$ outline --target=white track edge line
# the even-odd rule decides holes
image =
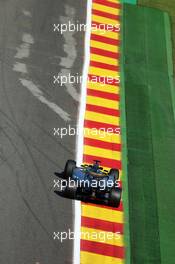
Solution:
[[[80,104],[78,122],[78,131],[79,131],[76,142],[76,159],[78,167],[81,163],[82,165],[83,157],[83,149],[84,127],[84,121],[86,104],[87,84],[87,80],[89,67],[90,59],[90,46],[91,24],[91,19],[92,13],[91,15],[92,7],[92,0],[87,0],[87,15],[86,19],[87,29],[85,34],[84,55],[83,75],[81,89]],[[73,252],[73,263],[76,264],[80,264],[80,250],[81,218],[81,202],[79,201],[75,201],[74,204],[74,232],[75,236]]]

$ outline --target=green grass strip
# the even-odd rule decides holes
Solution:
[[[172,40],[171,33],[171,28],[169,15],[166,13],[164,14],[165,28],[166,39],[167,53],[168,71],[169,78],[170,84],[171,95],[172,101],[172,102],[174,117],[175,120],[175,89],[173,75],[173,59],[172,61],[173,56],[172,49],[173,51],[172,44],[171,38]]]
[[[128,187],[128,183],[127,162],[127,143],[126,134],[127,136],[126,127],[126,119],[125,98],[125,90],[124,69],[124,57],[123,36],[124,38],[123,31],[123,27],[124,23],[123,18],[123,7],[121,10],[121,42],[122,44],[120,48],[120,55],[121,53],[120,62],[120,82],[121,80],[120,87],[120,94],[121,98],[120,107],[121,118],[120,121],[121,129],[122,149],[122,171],[123,175],[122,179],[123,189],[123,194],[122,194],[124,209],[124,240],[126,251],[125,262],[126,264],[130,264],[130,239],[129,218],[129,212]]]
[[[137,4],[137,0],[123,0],[120,2],[124,3],[133,4]]]

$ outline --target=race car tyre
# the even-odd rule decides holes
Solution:
[[[108,205],[114,207],[119,207],[121,199],[121,195],[122,191],[120,188],[116,189],[113,188],[110,193],[109,196],[109,200]]]
[[[77,190],[77,186],[67,186],[64,191],[65,198],[66,197],[70,199],[75,199],[76,198]]]
[[[67,179],[71,177],[72,175],[73,170],[76,166],[76,162],[73,160],[68,160],[66,163],[64,171],[64,178]]]
[[[115,177],[115,180],[118,180],[119,178],[119,170],[117,169],[110,169],[109,175],[111,175]]]

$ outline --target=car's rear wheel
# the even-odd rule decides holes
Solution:
[[[115,207],[119,207],[121,199],[121,195],[122,191],[120,188],[116,189],[113,188],[110,192],[109,197],[109,206]]]
[[[64,178],[67,179],[71,177],[73,172],[73,168],[74,170],[76,166],[76,162],[73,160],[68,160],[66,163],[64,171]]]
[[[115,180],[118,180],[119,178],[119,170],[117,169],[111,169],[109,173],[109,175],[114,176]]]
[[[67,186],[64,191],[64,195],[68,198],[71,199],[75,199],[76,198],[77,190],[77,186]]]

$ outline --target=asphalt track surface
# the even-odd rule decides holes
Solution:
[[[67,240],[63,243],[53,240],[53,232],[66,231],[73,228],[73,209],[71,201],[57,197],[53,192],[53,171],[62,169],[66,160],[75,157],[75,137],[66,135],[63,139],[53,135],[53,128],[67,127],[69,124],[75,127],[78,111],[78,98],[80,89],[79,85],[68,87],[53,84],[53,74],[66,71],[72,74],[81,73],[83,58],[83,34],[74,34],[68,33],[63,36],[53,31],[52,24],[68,21],[70,15],[72,20],[84,22],[86,14],[86,1],[35,0],[0,0],[0,123],[0,264],[29,264],[36,263],[45,264],[72,263],[72,241]]]

